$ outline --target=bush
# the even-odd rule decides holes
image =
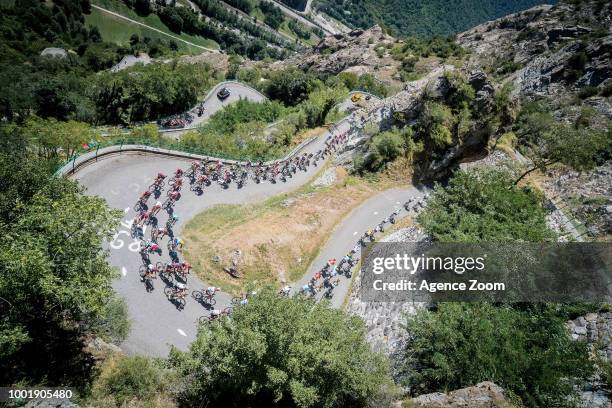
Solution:
[[[581,88],[578,93],[579,98],[584,99],[597,95],[597,94],[599,90],[597,87],[591,86],[588,86]]]
[[[93,332],[101,336],[107,341],[114,343],[119,343],[125,339],[129,333],[130,326],[127,305],[124,299],[114,296],[106,303],[105,311],[102,317],[94,320],[91,324],[91,328]]]
[[[231,319],[223,320],[216,324],[201,326],[196,339],[188,353],[171,352],[171,360],[180,371],[185,385],[182,401],[187,406],[199,405],[235,407],[246,406],[350,407],[378,406],[376,400],[393,390],[386,361],[383,356],[372,352],[365,338],[365,327],[362,320],[331,308],[325,302],[317,303],[310,299],[296,298],[280,298],[272,288],[266,288],[250,299],[248,305],[236,307]]]
[[[600,94],[601,96],[608,97],[612,96],[612,81],[610,81],[601,89]]]
[[[496,170],[483,170],[476,172],[458,172],[451,178],[447,187],[437,186],[425,210],[419,217],[419,221],[425,229],[435,240],[447,242],[504,242],[518,240],[532,242],[539,242],[551,239],[555,236],[547,227],[544,210],[541,205],[540,198],[535,193],[516,188],[509,174]]]
[[[143,356],[127,357],[115,355],[107,359],[100,375],[93,385],[90,404],[94,406],[123,406],[128,403],[133,404],[135,400],[142,402],[152,401],[161,393],[165,392],[170,380],[154,360]]]
[[[356,171],[361,174],[368,172],[376,172],[381,170],[389,163],[393,161],[401,155],[409,157],[414,153],[420,151],[421,146],[416,144],[412,138],[413,133],[411,128],[405,128],[400,130],[396,129],[378,134],[371,138],[365,153],[355,156],[353,165]]]
[[[593,371],[593,367],[589,360],[586,342],[574,341],[569,337],[563,320],[547,307],[536,307],[523,311],[506,306],[496,306],[485,304],[441,303],[432,311],[421,310],[414,318],[408,318],[407,329],[411,336],[405,352],[406,364],[403,379],[414,394],[451,390],[473,385],[484,380],[492,381],[522,398],[525,405],[531,407],[566,406],[569,398],[575,396],[575,386],[587,380]]]
[[[270,98],[283,102],[285,105],[292,106],[296,105],[305,99],[315,88],[317,81],[315,77],[300,70],[295,68],[291,68],[283,71],[278,71],[271,73],[266,87],[265,92]]]

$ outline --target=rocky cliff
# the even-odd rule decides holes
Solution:
[[[377,51],[377,49],[383,50],[387,45],[395,43],[396,39],[384,33],[381,27],[377,25],[367,30],[358,29],[343,35],[327,36],[318,45],[304,53],[295,56],[287,60],[273,64],[272,68],[281,68],[293,66],[297,66],[303,69],[311,69],[324,74],[338,74],[342,72],[352,72],[358,75],[366,73],[372,74],[380,80],[388,84],[397,82],[392,79],[396,72],[400,62],[394,59],[386,52]]]
[[[609,83],[612,72],[610,61],[612,49],[612,34],[610,30],[612,22],[612,2],[598,1],[577,1],[570,3],[561,3],[555,6],[540,6],[480,25],[457,36],[457,42],[471,53],[468,65],[486,68],[501,78],[509,76],[516,86],[515,91],[525,95],[557,95],[570,93],[587,86],[604,86]]]

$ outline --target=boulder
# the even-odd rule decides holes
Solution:
[[[426,408],[486,408],[502,408],[511,407],[511,404],[507,401],[505,393],[503,389],[497,385],[488,381],[476,384],[475,386],[464,388],[448,393],[434,393],[421,395],[411,400],[412,406]]]

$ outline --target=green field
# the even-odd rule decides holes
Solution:
[[[117,43],[124,44],[128,42],[131,35],[136,33],[140,36],[147,36],[151,38],[161,38],[167,40],[171,38],[155,31],[104,12],[92,7],[92,13],[86,16],[86,23],[90,25],[94,25],[98,27],[104,40]],[[220,48],[215,41],[199,36],[194,36],[183,33],[181,34],[172,33],[161,21],[157,15],[151,14],[145,17],[138,16],[134,11],[130,9],[121,2],[110,0],[96,0],[93,4],[104,8],[157,29],[163,32],[190,42],[194,44],[214,49]],[[189,45],[180,41],[176,41],[182,50],[187,50],[194,53],[200,53],[204,50]]]

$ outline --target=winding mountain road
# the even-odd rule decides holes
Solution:
[[[185,309],[180,312],[163,294],[163,281],[154,281],[155,289],[148,294],[138,274],[142,262],[138,249],[138,240],[131,239],[130,226],[136,214],[132,208],[140,195],[151,183],[157,172],[171,174],[178,168],[187,168],[191,160],[184,159],[124,153],[117,156],[110,156],[83,167],[71,176],[87,189],[87,194],[104,197],[110,207],[124,210],[124,216],[114,240],[109,243],[110,263],[121,271],[121,276],[113,285],[118,294],[127,300],[132,327],[129,337],[122,345],[123,350],[131,354],[143,354],[157,356],[166,356],[171,344],[184,350],[195,337],[198,317],[210,313],[193,299],[188,299]],[[180,217],[174,233],[179,236],[184,223],[206,208],[218,204],[236,204],[263,200],[268,197],[293,190],[311,179],[318,169],[312,166],[305,172],[299,172],[286,183],[271,184],[266,182],[258,185],[252,182],[240,189],[233,184],[226,190],[215,184],[206,188],[202,197],[190,192],[188,186],[183,188],[182,197],[175,206],[175,213]],[[323,147],[327,133],[304,147],[303,152],[315,152]],[[201,289],[206,286],[192,274],[189,279],[190,292],[195,289]],[[217,309],[229,305],[229,295],[217,294]],[[151,255],[151,262],[169,261],[164,239],[162,257]],[[340,132],[348,130],[349,124],[345,120],[336,127]],[[165,222],[167,217],[163,211],[160,215],[160,224]]]
[[[171,174],[178,168],[187,169],[192,159],[161,152],[145,152],[132,148],[127,151],[119,149],[103,156],[90,152],[88,157],[81,158],[73,172],[68,164],[61,174],[68,174],[86,188],[86,194],[103,197],[111,207],[122,210],[124,215],[115,237],[108,245],[110,252],[110,263],[121,272],[120,277],[113,282],[113,286],[119,295],[126,299],[131,323],[130,334],[120,347],[129,354],[141,354],[153,356],[166,356],[171,344],[184,351],[195,338],[198,318],[211,312],[192,298],[188,298],[184,309],[180,311],[163,294],[164,284],[160,278],[154,281],[154,289],[148,293],[139,275],[139,269],[143,263],[139,251],[139,240],[131,237],[130,228],[136,214],[132,207],[152,182],[157,173]],[[423,193],[413,187],[385,191],[371,198],[350,213],[334,231],[305,277],[291,285],[297,289],[331,257],[340,258],[354,246],[359,234],[374,226],[410,197],[419,197]],[[239,190],[233,182],[227,190],[215,183],[204,189],[204,194],[199,196],[189,190],[188,186],[183,187],[181,199],[176,203],[174,211],[180,219],[174,229],[177,236],[181,237],[181,230],[187,221],[205,209],[218,204],[240,204],[264,200],[269,197],[294,190],[312,179],[318,167],[311,166],[305,171],[299,171],[285,182],[255,184],[252,180]],[[213,89],[206,100],[211,102],[207,109],[209,114],[245,95],[246,85],[222,83]],[[327,132],[299,148],[299,153],[314,153],[324,147],[324,142],[331,133]],[[350,280],[344,278],[335,292],[333,305],[339,307],[350,287]],[[229,98],[222,102],[216,100],[216,90],[221,86],[238,86]],[[202,289],[208,286],[192,273],[189,279],[189,292]],[[162,257],[152,253],[150,259],[152,263],[169,261],[165,238],[161,244],[163,251]],[[217,293],[215,309],[222,309],[230,304],[229,294]],[[334,132],[341,133],[350,131],[349,117],[336,124]],[[165,224],[168,215],[162,211],[159,216],[159,224]],[[266,98],[254,90],[249,90],[252,98]],[[162,202],[165,198],[165,190],[159,198]],[[150,236],[150,231],[145,231],[145,236]]]

